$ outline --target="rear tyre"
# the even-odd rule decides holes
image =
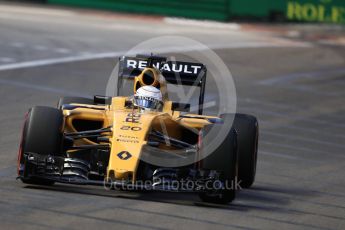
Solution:
[[[241,188],[247,188],[251,187],[255,179],[257,159],[258,143],[259,128],[257,119],[253,116],[245,114],[236,114],[234,120],[233,124],[233,128],[235,128],[237,132],[237,138],[239,150],[239,168],[238,175]]]
[[[52,155],[58,155],[62,153],[62,141],[63,135],[62,131],[63,121],[63,116],[60,110],[54,108],[39,106],[30,109],[26,117],[23,130],[22,137],[18,159],[18,175],[24,175],[25,168],[24,163],[24,153],[29,152],[36,153],[43,156]],[[51,185],[55,183],[53,181],[31,178],[23,178],[21,180],[25,183],[30,184]]]
[[[76,97],[63,97],[59,99],[57,106],[58,109],[61,109],[64,104],[70,104],[74,103],[81,104],[88,104],[92,105],[94,104],[94,100],[90,98]]]
[[[212,154],[209,155],[202,160],[202,168],[208,170],[214,170],[222,172],[220,180],[225,184],[225,189],[211,191],[207,192],[199,193],[201,200],[205,202],[224,204],[231,202],[235,199],[236,191],[236,184],[238,168],[238,160],[237,139],[237,135],[235,129],[230,129],[225,138]],[[213,124],[205,127],[202,131],[202,137],[203,135],[201,146],[202,151],[213,141],[217,133],[222,124]],[[224,125],[230,125],[227,127],[230,127],[232,121],[233,115],[227,115],[227,119]]]

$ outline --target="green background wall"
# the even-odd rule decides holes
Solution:
[[[60,4],[80,7],[102,9],[126,12],[161,15],[201,19],[206,19],[223,21],[227,21],[234,18],[255,19],[265,20],[270,19],[285,19],[293,21],[306,21],[336,23],[345,23],[345,0],[47,0],[51,4]]]
[[[228,20],[228,8],[229,0],[48,0],[49,3],[57,4],[72,5],[82,7],[94,8],[112,10],[120,11],[125,12],[130,12],[161,15],[174,16],[186,17],[191,18],[203,19],[222,20],[220,21]]]

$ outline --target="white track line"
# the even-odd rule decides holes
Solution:
[[[0,57],[0,62],[7,63],[16,61],[15,60],[15,59],[7,57]]]
[[[301,121],[305,123],[307,122],[314,123],[318,125],[328,126],[332,126],[338,128],[342,127],[345,128],[345,124],[341,124],[318,119],[314,118],[310,118],[307,116],[300,116],[302,115],[296,116],[296,114],[293,115],[295,116],[290,116],[292,115],[287,113],[281,112],[277,112],[259,109],[260,108],[255,108],[255,110],[252,109],[254,108],[246,107],[241,107],[240,110],[253,112],[257,114],[265,115],[275,117],[285,118],[288,121],[297,122],[301,122]]]
[[[288,155],[289,154],[285,154],[274,152],[270,152],[262,150],[261,151],[260,149],[258,154],[260,155],[264,155],[276,157],[288,159],[295,160],[300,160],[301,158],[296,157]],[[304,157],[303,160],[305,159]]]
[[[95,54],[81,55],[57,58],[38,60],[22,62],[2,65],[0,65],[0,71],[28,68],[38,67],[59,64],[74,62],[92,60],[108,58],[113,58],[118,57],[125,54],[128,55],[135,55],[139,53],[161,53],[176,52],[180,52],[201,51],[206,49],[199,46],[180,47],[169,47],[162,49],[162,48],[154,50],[137,50],[130,53],[126,51],[108,52]],[[209,49],[215,50],[220,49],[230,49],[253,48],[281,47],[309,47],[309,44],[296,44],[287,42],[286,44],[275,43],[255,42],[239,42],[241,43],[223,44],[219,45],[215,44],[211,45],[207,45]]]
[[[257,83],[264,85],[270,85],[268,86],[282,84],[284,85],[298,79],[305,78],[310,79],[310,78],[314,79],[327,78],[331,75],[344,74],[345,72],[345,68],[340,68],[336,69],[333,69],[323,70],[308,72],[295,73],[284,75],[274,77],[262,80]]]
[[[308,132],[313,133],[310,135],[316,134],[320,135],[321,134],[325,135],[328,137],[345,138],[345,135],[338,134],[333,132],[334,133],[326,132],[328,133],[323,133],[317,128],[304,127],[298,126],[291,124],[277,124],[273,127],[270,127],[270,129],[275,128],[277,129],[278,127],[281,131],[281,129],[296,130],[298,132]],[[264,125],[269,126],[272,124],[272,121],[268,119],[269,120],[263,120],[261,117],[260,122],[260,124]]]
[[[71,50],[64,48],[58,48],[54,49],[55,52],[63,54],[68,54],[72,52]]]
[[[217,29],[225,29],[234,30],[238,30],[242,27],[237,23],[226,23],[218,22],[207,20],[197,20],[180,18],[170,17],[165,17],[163,20],[165,23],[174,25],[178,25],[189,26],[206,28]]]
[[[292,140],[306,142],[322,145],[327,145],[331,147],[339,148],[345,150],[345,145],[327,141],[322,141],[297,135],[292,135],[280,133],[278,133],[270,131],[261,131],[260,133],[265,135],[269,135],[273,136],[282,137],[282,138]]]
[[[259,100],[251,98],[237,98],[237,100],[247,104],[261,105],[266,107],[270,107],[271,108],[270,110],[274,109],[278,110],[282,110],[282,112],[288,112],[292,110],[296,111],[297,110],[301,110],[302,108],[301,106],[295,105],[290,105],[292,104],[287,105],[285,101],[279,102],[281,103],[269,101],[271,102],[266,102]],[[332,117],[336,119],[340,119],[345,117],[341,115],[330,114],[328,113],[325,113],[321,115],[324,115],[328,117]]]
[[[14,63],[10,64],[0,65],[0,71],[19,69],[25,68],[29,68],[45,66],[74,62],[91,60],[98,59],[109,58],[113,58],[119,56],[125,52],[111,52],[109,53],[104,53],[88,55],[74,56],[58,58],[47,59],[30,61],[24,62]]]
[[[13,42],[9,44],[11,47],[19,48],[23,48],[24,47],[24,43],[18,42]]]
[[[54,88],[52,87],[34,84],[16,81],[8,80],[4,79],[0,79],[0,84],[23,88],[35,90],[46,92],[53,93],[60,95],[72,96],[83,97],[91,97],[91,95],[89,95],[68,90]]]
[[[40,15],[59,16],[63,17],[68,16],[72,16],[77,14],[74,11],[62,9],[57,9],[42,7],[26,6],[22,6],[14,5],[16,6],[1,4],[0,7],[0,12],[9,13],[16,15],[21,14],[27,14]]]
[[[34,45],[32,48],[39,51],[44,51],[49,49],[45,46],[41,45]]]
[[[290,149],[294,151],[294,153],[301,153],[309,155],[309,154],[313,155],[314,154],[320,154],[324,156],[327,155],[344,159],[345,156],[335,153],[331,151],[328,152],[316,149],[313,149],[305,147],[301,147],[293,145],[280,143],[275,142],[271,142],[263,140],[261,141],[260,142],[262,147],[263,147],[262,145],[270,146],[279,148]]]

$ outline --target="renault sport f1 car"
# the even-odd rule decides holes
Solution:
[[[238,184],[243,188],[249,188],[254,182],[256,169],[258,138],[258,121],[254,116],[243,114],[222,114],[216,117],[203,115],[203,108],[206,80],[206,66],[200,63],[178,62],[169,61],[164,57],[138,55],[134,57],[120,57],[119,64],[118,81],[131,80],[134,96],[94,96],[94,98],[64,97],[59,100],[57,108],[38,106],[31,108],[26,115],[18,157],[18,178],[25,184],[52,185],[56,182],[83,185],[97,185],[115,189],[155,190],[177,192],[197,192],[203,202],[228,203],[232,201],[238,188],[234,183]],[[189,114],[190,104],[174,102],[168,99],[167,83],[200,87],[200,94],[197,114]],[[207,154],[208,149],[216,141],[220,142]],[[218,135],[222,129],[227,131],[222,133],[222,138]]]

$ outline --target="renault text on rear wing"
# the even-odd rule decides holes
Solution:
[[[124,78],[133,78],[141,73],[143,69],[151,65],[156,68],[160,70],[162,74],[169,83],[176,84],[188,85],[201,86],[206,76],[206,66],[200,63],[196,63],[177,61],[166,61],[166,58],[162,57],[139,57],[124,57],[126,56],[120,58],[119,73],[119,77]]]

